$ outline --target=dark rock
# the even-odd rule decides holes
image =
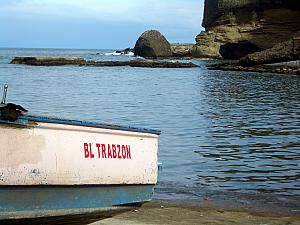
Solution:
[[[262,49],[255,45],[247,41],[240,41],[242,42],[234,43],[227,43],[223,45],[220,46],[220,50],[219,51],[221,55],[224,59],[235,60],[237,60],[249,54],[256,52],[263,50]]]
[[[292,40],[284,42],[283,42],[276,45],[272,48],[263,51],[250,54],[240,59],[239,64],[243,66],[250,66],[263,64],[267,64],[279,62],[284,62],[289,61],[296,60],[300,58],[300,53],[298,52],[295,54]]]
[[[117,50],[116,53],[127,54],[134,51],[132,50],[134,49],[128,48],[127,48],[123,50]]]
[[[108,66],[121,66],[140,67],[159,68],[187,68],[198,67],[198,66],[192,63],[173,62],[164,61],[144,60],[131,60],[129,61],[87,61],[85,65],[86,66],[97,66],[101,67]]]
[[[84,64],[85,62],[85,60],[83,58],[79,57],[43,57],[45,56],[31,57],[26,56],[22,57],[15,57],[11,62],[11,64],[24,64],[28,65],[45,66],[52,66],[71,65],[75,65]]]
[[[134,55],[137,56],[141,56],[147,58],[172,57],[172,53],[170,44],[163,35],[159,32],[155,30],[150,30],[145,32],[144,32],[139,38],[136,43],[134,49]]]
[[[208,69],[222,70],[245,71],[259,72],[262,73],[266,72],[270,73],[293,74],[299,74],[300,60],[300,52],[298,48],[299,41],[298,38],[294,38],[291,40],[277,44],[273,47],[263,51],[253,53],[246,56],[242,58],[237,62],[221,63],[209,66]]]
[[[261,73],[272,73],[285,74],[289,74],[300,75],[300,71],[299,66],[295,66],[295,65],[299,65],[298,62],[293,61],[293,63],[291,62],[287,63],[283,63],[267,65],[263,64],[263,65],[243,66],[242,66],[237,63],[231,62],[233,63],[220,63],[211,65],[207,67],[208,69],[213,70],[234,71],[256,72]]]
[[[143,60],[116,61],[87,61],[81,58],[71,58],[74,60],[70,60],[70,58],[62,58],[52,57],[54,58],[48,57],[15,57],[10,63],[17,64],[35,65],[42,66],[59,66],[68,65],[73,64],[71,65],[88,66],[97,66],[101,67],[108,66],[121,66],[140,67],[163,68],[182,68],[199,67],[192,63],[173,62],[165,61]]]

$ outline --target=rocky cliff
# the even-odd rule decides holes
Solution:
[[[195,38],[197,43],[193,48],[193,55],[196,57],[204,57],[237,59],[254,52],[267,49],[273,47],[275,44],[289,40],[293,37],[300,34],[300,0],[205,0],[205,6],[204,17],[202,25],[206,30],[202,32]]]

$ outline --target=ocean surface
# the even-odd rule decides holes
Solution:
[[[178,69],[115,67],[82,67],[76,66],[42,67],[8,64],[14,56],[58,55],[63,56],[80,56],[90,60],[131,60],[136,58],[129,56],[117,56],[110,54],[115,50],[26,49],[0,49],[0,85],[9,84],[8,101],[18,103],[36,114],[47,114],[76,119],[158,129],[162,131],[159,141],[159,159],[164,164],[155,193],[155,199],[201,199],[206,196],[236,196],[238,201],[243,196],[256,196],[263,201],[270,198],[285,202],[300,202],[300,76],[236,72],[210,71],[205,68],[210,61],[192,60],[201,67]]]

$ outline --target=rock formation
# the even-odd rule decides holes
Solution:
[[[150,30],[145,32],[144,32],[139,38],[136,43],[134,49],[134,55],[137,56],[141,56],[147,58],[172,57],[172,53],[170,44],[163,35],[159,32],[155,30]]]
[[[291,61],[300,59],[300,52],[296,52],[294,49],[294,44],[293,40],[292,40],[284,42],[280,43],[279,43],[268,49],[248,55],[240,59],[239,64],[243,66],[252,66],[256,65],[273,63]]]
[[[40,65],[54,66],[67,65],[75,65],[84,64],[86,61],[81,57],[56,57],[48,56],[50,57],[44,56],[37,56],[39,57],[31,56],[16,56],[11,62],[11,64],[20,64],[35,65],[39,66]]]
[[[173,43],[172,45],[171,43],[171,48],[173,57],[191,57],[192,55],[192,49],[194,45],[194,44],[175,43]]]
[[[193,48],[193,55],[196,57],[203,57],[237,59],[254,52],[267,49],[273,47],[276,43],[284,42],[299,34],[300,28],[300,0],[205,0],[205,8],[202,26],[206,29],[195,38],[197,43]]]
[[[158,68],[186,68],[199,67],[191,62],[186,63],[182,62],[177,62],[179,61],[174,62],[155,60],[138,60],[116,61],[89,61],[79,57],[45,57],[37,56],[39,57],[29,56],[20,56],[15,58],[10,62],[13,64],[22,64],[34,66],[57,66],[72,65],[85,66],[108,67],[115,67],[126,66],[135,67]]]
[[[300,75],[300,37],[296,37],[291,40],[284,42],[279,43],[268,49],[250,54],[242,58],[238,61],[224,62],[216,64],[212,64],[208,66],[209,69],[222,70],[246,71],[270,73],[293,74]]]

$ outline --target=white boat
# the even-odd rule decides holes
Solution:
[[[158,172],[158,136],[161,131],[120,126],[41,116],[35,116],[28,114],[23,114],[13,121],[0,119],[0,223],[13,219],[25,220],[35,218],[64,218],[84,215],[88,218],[98,218],[109,212],[126,209],[130,204],[142,203],[151,199],[154,186],[157,182]]]

